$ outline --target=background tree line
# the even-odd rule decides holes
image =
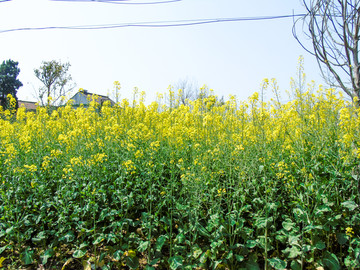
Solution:
[[[53,61],[43,61],[40,67],[34,70],[34,73],[37,79],[41,80],[42,86],[36,90],[36,96],[41,106],[51,106],[64,104],[65,100],[64,97],[74,88],[74,84],[72,84],[72,78],[69,73],[70,63],[62,63],[59,61],[51,60]],[[8,108],[8,95],[13,96],[16,100],[16,108],[18,108],[18,101],[17,92],[19,88],[23,86],[22,82],[18,78],[20,72],[19,63],[10,59],[3,62],[0,66],[0,104],[4,110]]]

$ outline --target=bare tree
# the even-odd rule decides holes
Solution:
[[[358,42],[359,44],[360,16],[360,0],[302,0],[302,1],[308,13],[294,22],[293,32],[294,36],[304,49],[311,54],[316,57],[318,63],[323,77],[328,84],[332,87],[340,88],[348,95],[352,98],[357,97],[360,99],[360,74],[359,51]],[[302,31],[311,42],[309,46],[305,45],[305,40],[301,41],[297,33],[297,27],[301,22]]]
[[[177,81],[174,85],[170,85],[167,92],[165,92],[164,97],[165,104],[172,108],[181,105],[188,105],[190,100],[191,101],[195,100],[198,98],[199,88],[197,84],[194,80],[190,80],[186,78],[187,79],[181,79]]]
[[[188,100],[193,100],[197,99],[198,95],[198,90],[199,88],[197,84],[194,80],[185,79],[181,79],[175,84],[174,89],[178,90],[179,91],[178,96],[180,103],[186,105]]]

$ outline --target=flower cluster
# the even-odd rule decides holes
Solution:
[[[338,244],[334,236],[346,228],[344,236],[356,243],[357,230],[347,226],[357,223],[356,216],[335,214],[340,211],[358,211],[357,187],[353,183],[360,175],[358,167],[360,156],[360,109],[333,90],[320,87],[317,93],[310,91],[296,91],[293,100],[282,104],[277,100],[264,101],[263,93],[254,93],[247,101],[238,101],[234,95],[226,101],[222,101],[202,87],[198,100],[183,100],[171,89],[167,98],[158,95],[158,101],[144,105],[145,94],[135,89],[133,101],[123,100],[114,105],[91,102],[89,106],[75,108],[68,104],[53,111],[40,107],[34,112],[26,112],[23,107],[16,111],[16,118],[10,110],[0,112],[0,163],[0,201],[5,202],[0,208],[5,225],[0,224],[0,233],[3,238],[11,236],[10,222],[15,229],[24,224],[21,233],[13,234],[19,237],[24,231],[24,244],[33,241],[36,246],[55,231],[60,231],[58,243],[85,240],[74,244],[71,248],[85,247],[81,243],[95,243],[105,245],[111,243],[130,243],[120,248],[126,253],[113,252],[115,257],[129,262],[154,247],[159,255],[163,245],[167,245],[168,253],[192,250],[195,260],[223,262],[230,266],[234,261],[253,260],[246,267],[255,263],[257,257],[239,251],[242,246],[247,253],[264,254],[271,248],[273,254],[267,258],[272,267],[286,257],[299,263],[301,256],[309,256],[300,245],[315,245],[306,249],[317,254],[325,254],[323,243],[333,241],[334,246]],[[135,226],[144,226],[143,233],[151,232],[135,245]],[[275,80],[264,80],[261,86],[263,92],[270,86],[277,90]],[[38,231],[29,233],[27,226],[33,221],[34,230],[50,227],[47,235]],[[198,266],[202,269],[215,269],[216,265]],[[199,238],[201,246],[190,244]],[[18,238],[9,239],[9,243],[15,243]],[[300,227],[304,230],[300,243]],[[17,221],[20,216],[30,220]],[[115,83],[116,92],[121,84]],[[179,246],[170,251],[173,244]],[[313,256],[306,261],[315,261]],[[30,204],[17,206],[26,202]]]

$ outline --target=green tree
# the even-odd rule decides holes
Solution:
[[[4,108],[8,107],[7,106],[7,95],[11,94],[16,100],[17,102],[17,90],[23,85],[20,80],[17,79],[18,76],[20,72],[20,70],[18,67],[18,62],[8,59],[10,60],[3,61],[3,62],[0,66],[0,105]]]
[[[72,77],[68,72],[70,67],[70,63],[63,63],[53,60],[51,61],[43,61],[40,68],[34,70],[35,76],[43,83],[43,87],[39,88],[37,95],[40,101],[42,106],[57,105],[61,105],[65,101],[64,98],[74,87],[72,83]]]

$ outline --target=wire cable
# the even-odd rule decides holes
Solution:
[[[295,14],[291,15],[268,16],[248,17],[221,18],[205,19],[182,20],[168,21],[141,22],[133,23],[110,24],[98,25],[91,25],[69,26],[61,26],[39,27],[28,27],[0,30],[0,34],[5,33],[19,31],[51,30],[94,30],[109,29],[130,27],[153,28],[179,27],[200,25],[209,24],[230,22],[253,21],[257,21],[270,20],[290,18],[299,17],[305,16],[307,14]]]
[[[52,0],[50,1],[63,2],[93,2],[111,4],[132,5],[145,5],[164,4],[178,2],[183,1],[181,0],[169,0],[161,1],[143,2],[131,2],[131,0]]]

